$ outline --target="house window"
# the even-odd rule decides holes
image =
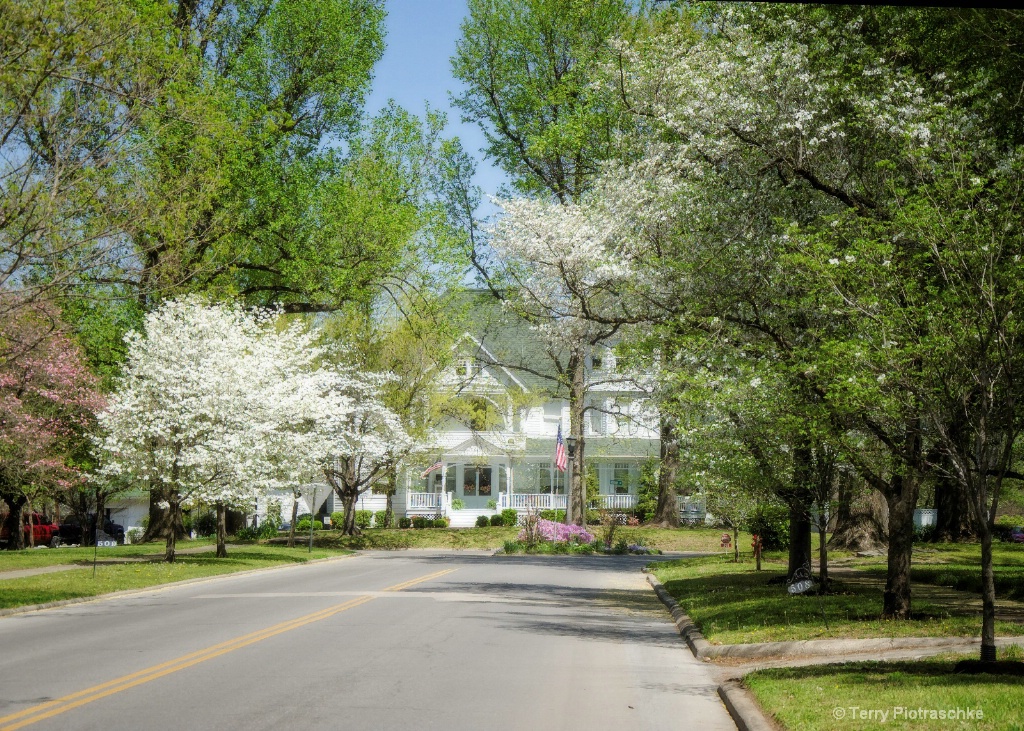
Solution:
[[[554,467],[553,462],[537,463],[539,492],[545,494],[565,494],[565,473],[561,472]]]
[[[592,368],[595,370],[600,370],[603,364],[603,360],[601,356],[595,354],[592,358]]]
[[[475,497],[477,494],[477,487],[476,483],[477,475],[477,467],[468,465],[464,467],[463,474],[463,496]]]
[[[629,493],[630,477],[630,467],[629,463],[614,463],[612,473],[611,486],[616,494],[625,494]]]
[[[492,493],[492,468],[488,466],[465,465],[463,473],[463,495],[468,497],[483,496],[490,496]]]
[[[498,493],[502,493],[507,492],[507,466],[498,464],[497,469],[497,487]]]

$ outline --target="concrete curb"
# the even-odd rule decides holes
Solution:
[[[713,656],[709,653],[715,649],[704,637],[693,621],[684,613],[675,600],[667,591],[659,580],[652,573],[647,573],[647,579],[658,597],[669,610],[678,631],[696,657],[706,660]]]
[[[112,598],[142,594],[179,586],[213,581],[221,579],[306,566],[313,564],[350,558],[359,555],[355,553],[342,556],[330,557],[279,566],[274,566],[189,579],[163,584],[156,584],[149,587],[125,590],[85,597],[81,597],[38,604],[0,609],[0,619],[10,616],[71,605],[106,600]]]
[[[774,731],[778,727],[771,723],[748,691],[735,681],[728,681],[717,687],[717,692],[737,726],[739,731]]]
[[[696,658],[707,662],[715,658],[760,658],[781,656],[829,657],[839,655],[878,652],[887,650],[940,649],[953,651],[980,648],[980,639],[968,638],[903,638],[815,640],[715,646],[709,643],[692,620],[685,613],[659,580],[645,568],[647,579],[658,597],[668,609],[679,632]],[[748,690],[735,680],[729,680],[718,687],[718,693],[740,731],[774,731],[777,727],[769,720]],[[1013,644],[1024,646],[1024,637],[1003,637],[995,639],[997,646],[1004,647]]]
[[[784,656],[817,657],[901,650],[947,648],[952,651],[980,647],[980,639],[974,638],[935,637],[927,638],[884,638],[812,640],[725,645],[713,645],[708,643],[694,623],[682,610],[656,577],[648,573],[648,580],[661,600],[670,610],[680,633],[697,657],[707,660],[720,658],[755,659]],[[1024,638],[999,638],[997,644],[1024,643]]]

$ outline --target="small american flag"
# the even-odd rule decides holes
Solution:
[[[430,473],[439,469],[443,467],[443,462],[440,461],[435,463],[422,472],[420,475],[421,478],[425,478]]]
[[[558,427],[555,456],[555,467],[561,472],[565,472],[567,468],[567,452],[564,440],[562,435],[561,424]]]

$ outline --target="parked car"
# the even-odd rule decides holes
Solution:
[[[1009,529],[1007,541],[1011,542],[1024,544],[1024,527],[1017,526]]]
[[[83,528],[77,517],[70,517],[59,526],[59,537],[62,544],[82,544]],[[125,538],[125,531],[122,525],[114,523],[109,518],[104,520],[102,530],[119,544],[124,544]],[[93,516],[88,516],[85,530],[88,530]]]
[[[54,543],[54,539],[58,534],[58,526],[42,513],[24,513],[22,517],[24,541],[25,545],[48,546]],[[8,543],[10,536],[8,530],[5,526],[0,529],[0,543]]]

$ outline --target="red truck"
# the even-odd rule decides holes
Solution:
[[[44,515],[39,513],[24,513],[23,517],[23,533],[25,546],[49,546],[58,533],[59,527]],[[0,530],[0,544],[8,543],[10,536],[5,524]]]

